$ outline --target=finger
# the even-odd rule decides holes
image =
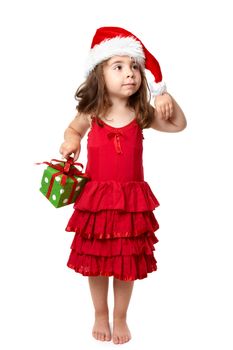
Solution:
[[[62,154],[62,158],[64,159],[68,159],[71,153],[72,152],[63,151]]]
[[[165,111],[166,116],[166,120],[167,120],[172,117],[172,111],[173,113],[172,105],[171,104],[167,104],[166,107],[166,113]]]
[[[72,153],[73,152],[70,152],[66,154],[65,157],[67,160],[69,159]]]
[[[74,157],[74,161],[76,161],[77,160],[79,156],[80,151],[79,149],[76,153],[75,151]]]
[[[167,120],[165,119],[167,119],[166,116],[166,108],[164,106],[160,109],[162,110],[163,119]]]
[[[174,116],[173,115],[173,105],[171,104],[169,104],[170,113],[170,117]]]
[[[64,151],[60,150],[60,154],[63,156],[60,158],[64,159],[65,158],[65,154]]]
[[[159,108],[157,111],[158,120],[159,119],[164,119],[162,112]]]
[[[168,104],[166,107],[166,119],[169,119],[170,117],[170,109]]]
[[[164,119],[163,108],[162,110],[161,106],[158,105],[157,107],[158,117],[162,119]]]
[[[62,156],[62,158],[66,158],[65,157],[67,153],[62,145],[59,150],[59,151]]]

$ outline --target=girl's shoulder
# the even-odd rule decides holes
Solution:
[[[86,121],[89,125],[90,128],[92,124],[92,121],[93,115],[89,114],[77,113],[77,116],[75,117],[79,117]]]
[[[87,121],[88,120],[90,127],[92,126],[92,122],[96,119],[96,116],[92,114],[87,114],[86,117]]]
[[[91,127],[92,121],[92,116],[91,115],[87,115],[85,116],[89,123],[90,128]]]
[[[85,117],[88,121],[91,128],[92,126],[93,121],[96,121],[98,118],[98,120],[101,124],[102,119],[99,115],[97,119],[97,116],[94,114],[86,114]]]

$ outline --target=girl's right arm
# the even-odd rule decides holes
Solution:
[[[90,126],[90,122],[89,121],[88,116],[80,113],[78,113],[74,119],[69,125],[67,128],[64,133],[64,141],[61,146],[59,152],[60,150],[60,152],[64,158],[68,158],[73,152],[74,154],[74,160],[75,162],[78,158],[81,150],[81,139],[83,138]]]

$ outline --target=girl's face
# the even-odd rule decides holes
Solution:
[[[116,97],[126,99],[135,93],[139,88],[141,84],[141,75],[138,63],[132,58],[128,56],[114,56],[105,63],[103,67],[103,73],[106,87],[110,97]]]

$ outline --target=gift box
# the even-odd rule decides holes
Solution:
[[[83,190],[85,183],[89,180],[88,175],[79,170],[74,166],[77,165],[83,167],[82,163],[74,163],[71,157],[65,162],[53,159],[49,162],[37,163],[40,164],[47,164],[48,166],[44,171],[41,182],[41,186],[40,190],[43,195],[51,202],[54,207],[58,208],[75,202],[77,198]],[[59,163],[53,165],[52,161],[58,161]]]

